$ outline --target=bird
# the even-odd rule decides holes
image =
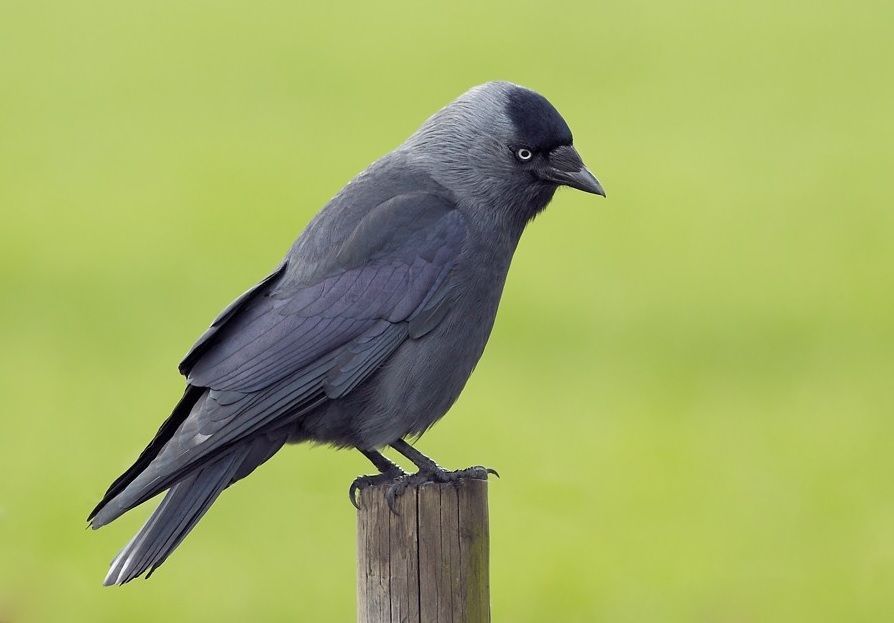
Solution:
[[[144,574],[148,578],[183,540],[225,488],[247,476],[287,444],[310,442],[360,450],[376,468],[378,474],[358,477],[348,490],[353,502],[357,490],[379,483],[388,484],[389,503],[411,483],[485,477],[494,472],[480,466],[449,472],[411,445],[452,407],[480,358],[492,329],[512,257],[527,224],[547,206],[561,185],[605,197],[603,186],[581,160],[567,122],[542,94],[517,84],[495,80],[472,88],[428,118],[406,141],[358,174],[314,216],[274,271],[225,307],[182,359],[178,369],[186,380],[185,392],[133,465],[114,481],[88,517],[88,526],[96,530],[159,494],[167,492],[148,520],[112,561],[104,585],[120,585]],[[390,446],[419,470],[410,475],[381,453]]]

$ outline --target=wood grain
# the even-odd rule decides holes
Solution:
[[[489,539],[487,493],[487,481],[466,479],[456,483],[431,483],[409,488],[396,500],[397,515],[390,511],[385,500],[385,486],[370,487],[361,492],[357,528],[358,551],[357,604],[358,623],[486,623],[490,621],[489,589]]]

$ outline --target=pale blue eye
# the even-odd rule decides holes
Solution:
[[[526,148],[520,148],[516,153],[518,159],[523,161],[527,161],[531,159],[533,155],[532,151]]]

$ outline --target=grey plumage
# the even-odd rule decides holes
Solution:
[[[189,384],[183,398],[135,464],[113,484],[87,520],[96,529],[166,489],[168,494],[141,530],[114,560],[105,583],[122,583],[158,568],[225,488],[251,472],[286,443],[310,440],[370,451],[425,431],[448,410],[462,390],[488,339],[512,256],[525,225],[548,204],[559,184],[604,194],[571,145],[571,134],[563,119],[541,95],[508,83],[490,83],[474,88],[430,118],[406,142],[358,175],[314,217],[275,272],[224,309],[179,365]]]

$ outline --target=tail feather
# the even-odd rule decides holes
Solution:
[[[96,516],[110,501],[118,496],[149,465],[187,417],[196,403],[206,390],[203,388],[187,385],[184,395],[175,407],[171,415],[161,426],[153,439],[140,455],[133,465],[129,468],[111,484],[103,498],[90,513],[87,519],[91,523]]]
[[[147,578],[161,565],[183,540],[225,488],[249,474],[279,450],[286,441],[288,430],[283,430],[267,435],[262,435],[234,447],[186,476],[171,487],[160,504],[140,530],[112,561],[103,585],[123,584],[145,573]]]
[[[150,574],[163,563],[173,550],[178,546],[231,480],[248,451],[242,450],[228,453],[182,480],[172,487],[150,518],[135,536],[119,553],[112,562],[103,585],[123,584],[147,572]]]

